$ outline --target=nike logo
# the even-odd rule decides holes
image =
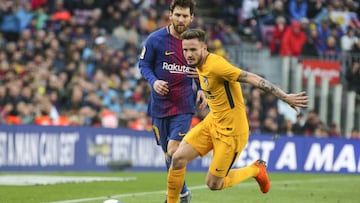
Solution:
[[[218,172],[225,171],[217,168],[216,168],[215,170]]]
[[[186,133],[183,133],[179,132],[178,135],[179,136],[183,137],[184,135],[185,137]]]
[[[175,52],[167,51],[165,53],[166,56],[170,55],[175,54]]]

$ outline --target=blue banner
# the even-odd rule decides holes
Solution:
[[[115,129],[106,128],[37,126],[0,125],[0,171],[105,171],[113,169],[108,165],[114,166],[130,162],[132,166],[125,170],[165,170],[164,156],[161,148],[157,146],[152,132],[136,131],[121,128]],[[251,135],[248,144],[233,167],[243,167],[260,158],[268,162],[268,170],[275,172],[295,172],[348,173],[360,173],[360,140],[332,138],[292,137],[265,135]],[[206,171],[211,161],[211,152],[207,156],[193,160],[188,166],[188,170]]]

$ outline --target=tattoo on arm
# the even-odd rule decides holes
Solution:
[[[284,100],[285,100],[286,96],[285,92],[268,81],[264,79],[261,79],[259,82],[257,87],[263,90],[268,93],[270,93],[278,97],[279,99]]]

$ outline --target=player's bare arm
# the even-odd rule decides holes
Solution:
[[[242,71],[238,79],[239,82],[243,82],[248,83],[268,93],[270,93],[274,95],[280,99],[286,102],[293,108],[297,111],[298,111],[297,107],[306,108],[308,107],[308,97],[305,92],[301,92],[293,94],[288,94],[286,93],[281,89],[267,80],[263,78],[256,74],[245,71]]]
[[[197,93],[197,95],[196,102],[199,103],[199,106],[201,110],[204,110],[206,108],[207,104],[206,96],[205,95],[203,91],[202,90],[198,90]]]

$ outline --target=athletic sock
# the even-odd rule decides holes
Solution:
[[[234,169],[230,170],[229,174],[224,178],[224,182],[222,188],[222,189],[236,185],[245,180],[249,178],[254,177],[259,173],[259,168],[256,166],[252,164],[243,168]]]
[[[169,156],[168,162],[166,159],[166,165],[168,172],[171,165],[172,157],[172,156]],[[186,194],[188,190],[185,180],[183,186],[183,187],[181,191],[181,194]]]
[[[182,187],[184,183],[185,174],[186,168],[183,168],[178,170],[174,170],[171,168],[170,168],[168,173],[167,188],[167,195],[168,195],[167,199],[167,203],[177,203],[179,198],[180,193],[182,189]]]

